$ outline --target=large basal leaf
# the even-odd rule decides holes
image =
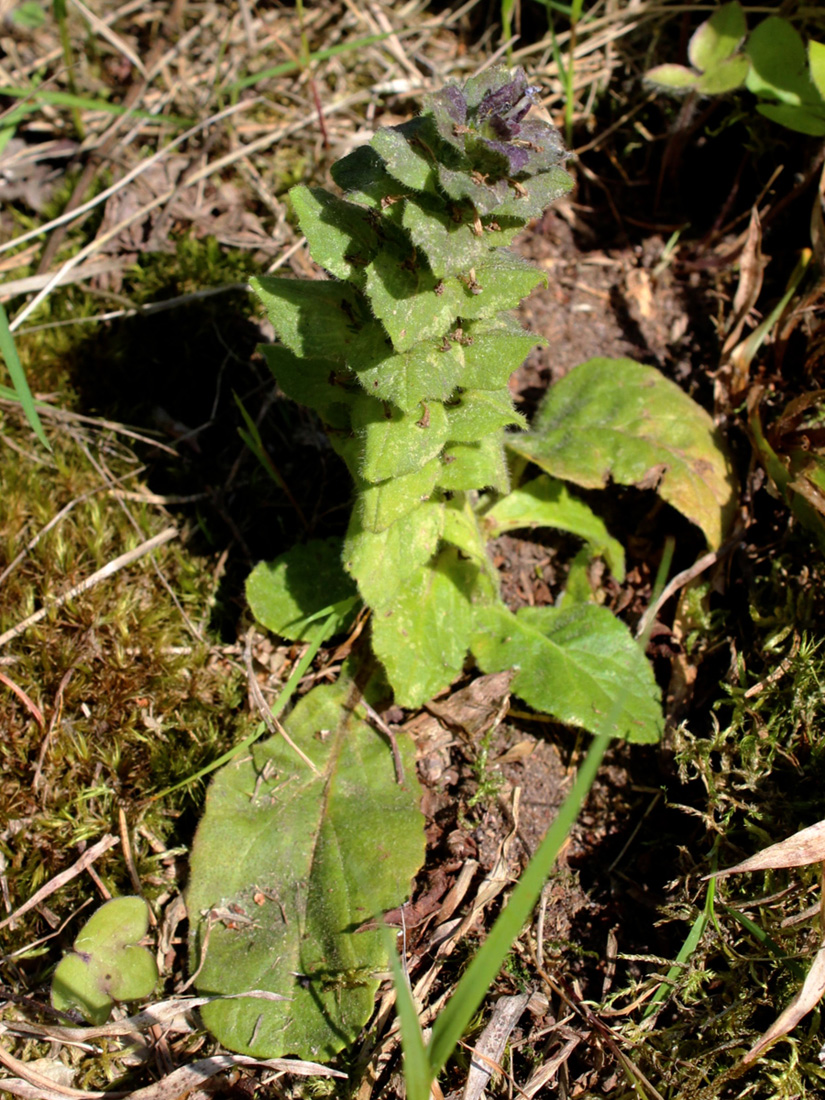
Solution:
[[[293,640],[303,639],[312,624],[318,620],[318,613],[334,605],[341,605],[341,618],[329,624],[325,638],[344,628],[352,616],[351,609],[357,601],[357,592],[351,579],[346,573],[341,562],[341,539],[329,538],[295,546],[272,561],[258,563],[247,578],[246,596],[254,617],[263,625],[278,635]]]
[[[487,674],[517,668],[511,690],[536,709],[595,734],[619,737],[635,742],[647,743],[659,740],[663,730],[660,694],[650,667],[639,645],[634,641],[626,627],[605,608],[590,604],[575,604],[571,606],[522,608],[516,615],[502,607],[479,608],[471,647],[481,669]]]
[[[344,566],[357,583],[362,597],[369,606],[386,605],[411,576],[435,554],[444,525],[444,503],[432,501],[419,504],[410,512],[380,532],[372,531],[361,526],[359,512],[353,514],[344,542],[343,557]]]
[[[672,382],[652,368],[628,359],[598,359],[577,366],[549,391],[530,433],[508,437],[508,446],[554,476],[588,488],[604,488],[610,481],[654,489],[668,502],[702,529],[712,549],[719,546],[731,521],[736,503],[735,477],[718,432],[708,414]]]
[[[523,528],[549,527],[567,531],[589,542],[594,553],[601,554],[607,562],[615,578],[621,583],[625,578],[623,546],[610,535],[604,523],[585,502],[571,495],[563,483],[546,475],[540,475],[504,497],[484,514],[482,523],[489,536],[493,538],[506,531]]]
[[[372,624],[373,649],[384,666],[398,704],[407,707],[418,707],[452,682],[461,670],[468,647],[473,618],[472,602],[479,571],[473,563],[462,560],[455,548],[448,547],[432,562],[417,569],[387,606],[375,609]]]
[[[357,932],[357,927],[403,902],[425,853],[412,742],[402,738],[399,743],[404,770],[404,784],[397,782],[392,753],[384,738],[357,716],[360,694],[345,676],[336,685],[316,688],[300,702],[284,724],[292,740],[311,761],[315,771],[280,736],[267,741],[221,771],[208,790],[205,814],[195,836],[187,904],[191,923],[190,956],[193,970],[206,954],[196,982],[201,993],[211,995],[264,990],[288,999],[244,998],[214,1002],[201,1009],[205,1023],[225,1047],[256,1057],[294,1056],[326,1060],[355,1039],[372,1012],[380,974],[388,960],[378,931]]]
[[[251,287],[260,299],[279,338],[294,354],[303,358],[326,358],[338,361],[346,359],[353,341],[369,318],[366,302],[350,285],[336,281],[314,281],[262,276],[250,280]]]

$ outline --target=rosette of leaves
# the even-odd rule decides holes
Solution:
[[[546,277],[507,248],[518,232],[571,186],[559,133],[547,122],[526,116],[536,96],[523,71],[498,68],[426,97],[421,116],[400,126],[378,130],[371,142],[333,165],[332,175],[346,197],[298,185],[289,194],[313,258],[331,277],[315,281],[267,277],[252,280],[281,343],[262,349],[284,393],[316,411],[355,482],[355,505],[343,549],[344,566],[373,612],[373,646],[402,705],[416,706],[450,683],[461,668],[473,632],[473,609],[497,601],[497,585],[473,511],[464,506],[466,494],[483,489],[508,490],[508,469],[502,446],[507,426],[524,424],[511,402],[507,380],[540,338],[523,330],[509,312]]]

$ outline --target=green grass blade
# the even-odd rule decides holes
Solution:
[[[656,1011],[656,1007],[669,993],[686,964],[698,946],[713,912],[716,880],[712,878],[708,884],[708,890],[704,909],[697,915],[685,940],[673,964],[669,969],[664,980],[659,986],[647,1006],[643,1015],[644,1020]]]
[[[404,1074],[407,1100],[429,1100],[433,1078],[418,1016],[406,976],[403,971],[392,932],[382,920],[381,925],[382,934],[391,966],[396,996],[396,1006],[401,1027],[401,1037],[404,1059]]]
[[[14,389],[14,396],[19,401],[28,422],[43,446],[51,452],[51,447],[46,436],[35,406],[35,402],[27,381],[25,372],[20,361],[4,307],[0,303],[0,353],[6,364]]]
[[[489,935],[464,974],[450,1000],[434,1024],[428,1050],[430,1069],[433,1077],[442,1069],[493,983],[511,947],[521,932],[540,896],[548,875],[586,799],[604,755],[611,742],[609,737],[600,736],[594,739],[577,776],[574,784],[540,846],[523,873]]]
[[[128,108],[100,99],[85,97],[67,92],[44,90],[28,87],[0,86],[0,96],[22,99],[29,99],[36,103],[64,107],[72,109],[100,111],[116,115],[127,115],[163,123],[184,126],[193,125],[193,120],[179,116],[167,115],[156,115],[142,109]]]

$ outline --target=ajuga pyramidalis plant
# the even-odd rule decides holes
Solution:
[[[540,338],[523,330],[510,312],[546,276],[507,248],[517,234],[571,185],[558,132],[549,123],[527,116],[536,96],[523,71],[497,68],[426,97],[421,116],[405,124],[378,130],[369,146],[361,147],[332,166],[332,176],[346,197],[298,185],[289,194],[313,259],[332,277],[315,281],[267,277],[252,280],[281,343],[262,349],[280,386],[289,397],[315,410],[354,478],[355,502],[343,549],[344,565],[373,614],[372,643],[400,703],[417,706],[449,683],[460,670],[471,639],[474,605],[498,601],[497,583],[468,495],[487,487],[505,493],[509,476],[502,443],[507,426],[524,424],[511,402],[507,380]]]

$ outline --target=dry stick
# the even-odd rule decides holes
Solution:
[[[92,426],[100,430],[110,430],[161,450],[175,457],[179,457],[178,451],[157,439],[144,435],[133,430],[120,423],[97,417],[89,416],[53,406],[38,400],[37,405],[39,414],[59,420],[72,421]],[[19,407],[19,401],[15,399],[0,398],[0,405]],[[118,479],[110,484],[116,484],[127,476],[136,476],[146,468],[141,466],[137,471]]]
[[[37,906],[53,893],[83,872],[100,856],[119,843],[119,839],[112,834],[108,834],[85,852],[73,865],[50,880],[12,914],[0,922],[0,930],[12,923]]]
[[[100,582],[176,537],[179,533],[176,527],[169,527],[133,549],[117,557],[62,595],[50,601],[40,609],[0,636],[0,647],[22,634],[31,626],[40,621],[52,610],[58,609],[77,596],[89,590]]]
[[[113,31],[100,17],[95,14],[80,0],[69,0],[96,34],[104,38],[116,51],[120,53],[134,66],[144,79],[146,78],[146,71],[140,59],[124,40]]]

